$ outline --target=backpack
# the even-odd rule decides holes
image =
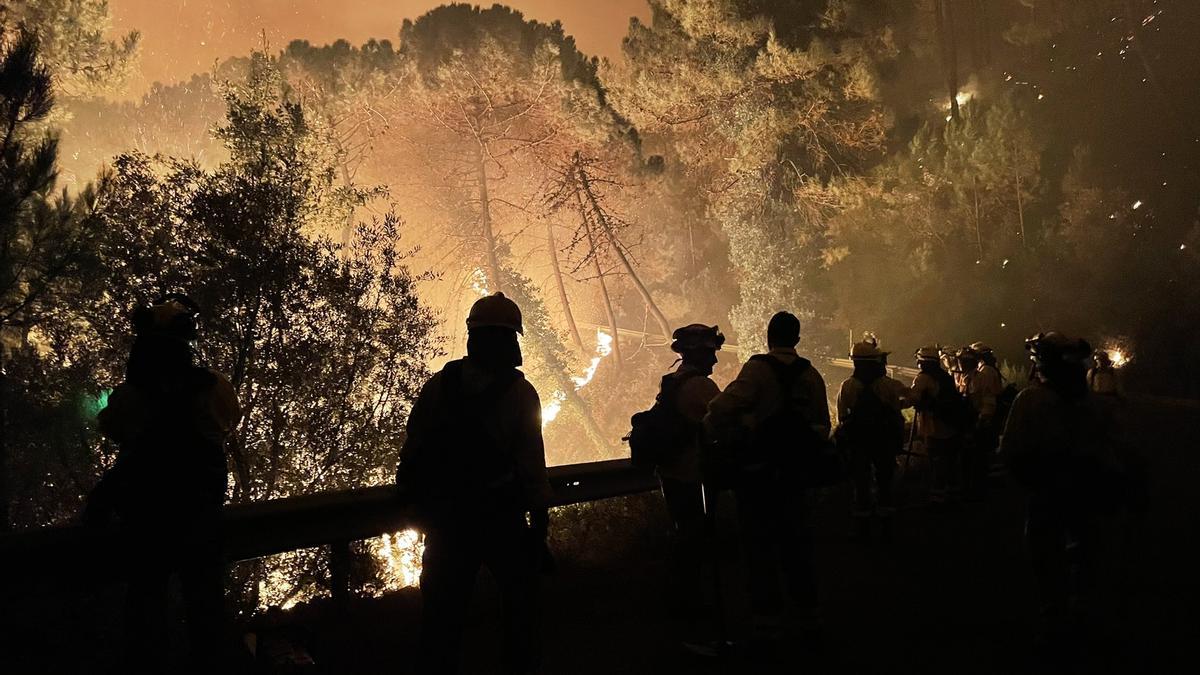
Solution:
[[[678,456],[697,439],[699,430],[694,423],[684,417],[678,409],[677,401],[679,392],[686,381],[700,373],[668,374],[662,378],[659,392],[651,408],[634,414],[631,418],[631,430],[626,439],[629,443],[632,463],[637,467],[652,469]]]
[[[998,430],[1002,430],[1006,423],[1007,419],[1017,395],[1021,390],[1013,383],[1007,383],[998,396],[997,394],[996,406],[996,410],[993,421],[993,426]]]
[[[959,392],[952,377],[946,372],[932,374],[938,384],[938,391],[933,401],[932,410],[933,415],[959,433],[966,433],[974,428],[975,412],[969,400]]]
[[[800,357],[790,365],[771,356],[762,354],[750,358],[771,366],[786,400],[776,412],[764,419],[756,428],[743,459],[743,468],[751,471],[760,467],[779,471],[784,477],[802,487],[826,487],[840,482],[844,474],[844,467],[840,456],[829,439],[816,432],[805,415],[809,402],[806,393],[797,384],[804,373],[812,367],[810,360]]]
[[[520,498],[515,459],[507,449],[499,447],[498,440],[489,432],[484,419],[516,381],[524,378],[520,371],[509,369],[500,374],[481,392],[472,394],[464,390],[463,360],[449,362],[442,372],[441,388],[434,413],[434,423],[423,443],[398,467],[397,480],[405,494],[416,504],[437,510],[460,510],[466,508],[519,503]]]
[[[883,401],[873,388],[874,380],[870,382],[859,380],[862,388],[857,400],[844,419],[840,420],[837,433],[837,441],[840,446],[865,450],[887,450],[898,452],[903,445],[904,439],[904,419],[900,412]]]

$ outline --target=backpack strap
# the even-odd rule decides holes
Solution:
[[[812,425],[807,414],[809,398],[805,392],[800,392],[798,399],[795,385],[799,380],[812,366],[811,361],[803,357],[798,356],[791,364],[786,364],[768,353],[751,356],[750,360],[764,363],[772,369],[781,390],[782,404],[780,409],[773,412],[771,416],[777,415],[789,408],[802,417],[806,427]]]
[[[758,354],[751,357],[749,361],[754,361],[764,363],[770,367],[786,398],[790,398],[795,384],[799,379],[812,365],[808,359],[798,356],[796,360],[790,364],[785,364],[780,360],[768,354]]]
[[[701,376],[700,372],[688,372],[680,373],[676,372],[665,375],[660,384],[660,391],[656,398],[656,402],[664,406],[674,406],[678,397],[679,393],[686,382],[694,377]]]
[[[472,428],[494,448],[494,457],[499,460],[503,468],[488,479],[488,483],[480,487],[491,490],[502,489],[516,480],[517,461],[512,449],[501,444],[490,427],[482,423],[485,416],[492,411],[515,382],[524,378],[523,374],[513,367],[494,374],[490,382],[479,392],[467,393],[465,386],[465,374],[464,359],[448,362],[442,371],[442,388],[438,401],[438,414],[442,424],[463,429]]]
[[[484,389],[477,393],[469,394],[465,391],[464,372],[464,360],[460,359],[446,364],[442,372],[442,388],[438,401],[438,414],[443,420],[456,417],[460,418],[463,423],[480,423],[487,412],[491,411],[513,384],[524,377],[522,373],[514,368],[497,373]],[[489,431],[488,436],[493,436]]]
[[[465,392],[464,379],[464,360],[460,359],[447,363],[443,370],[443,386],[440,403],[445,411],[449,406],[460,405],[470,399],[482,404],[477,410],[484,407],[488,407],[498,401],[516,381],[524,377],[522,373],[514,368],[498,373],[486,387],[478,393],[469,395]]]

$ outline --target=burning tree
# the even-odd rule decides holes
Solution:
[[[413,92],[403,129],[421,172],[433,185],[440,212],[453,216],[446,233],[456,242],[455,254],[468,270],[483,269],[487,290],[505,292],[520,304],[534,330],[525,333],[536,381],[549,384],[562,398],[591,441],[605,454],[609,444],[583,399],[576,394],[570,374],[572,361],[537,294],[536,286],[520,271],[512,250],[527,221],[541,217],[536,208],[548,157],[560,155],[563,147],[588,140],[599,142],[620,132],[595,78],[595,64],[583,58],[559,28],[525,20],[520,14],[499,6],[486,10],[456,4],[436,10],[403,27],[401,53],[412,73]],[[565,315],[571,311],[564,290],[560,291]]]
[[[782,307],[810,317],[827,314],[821,256],[826,245],[825,223],[833,202],[825,186],[832,177],[854,170],[858,162],[882,150],[888,120],[877,100],[874,63],[894,50],[877,16],[847,3],[831,3],[825,12],[807,4],[714,2],[704,3],[662,0],[651,3],[653,19],[649,26],[634,21],[625,42],[625,62],[617,75],[616,104],[643,130],[669,135],[684,163],[709,175],[710,208],[716,213],[729,243],[731,263],[739,277],[740,301],[731,314],[740,344],[751,350],[761,343],[767,317]]]
[[[619,368],[624,360],[621,353],[618,321],[606,280],[613,258],[618,262],[621,270],[629,277],[665,339],[670,339],[671,327],[633,264],[630,244],[621,237],[631,224],[611,207],[607,190],[620,191],[625,187],[600,160],[575,151],[569,160],[558,162],[545,202],[551,213],[568,212],[576,219],[577,225],[567,249],[578,258],[573,272],[577,273],[590,265],[600,290],[613,342],[612,346]],[[552,259],[560,290],[562,285],[556,254]],[[550,229],[549,245],[554,248],[554,238]],[[563,305],[569,309],[564,293]]]

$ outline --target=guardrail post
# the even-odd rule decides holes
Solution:
[[[329,562],[331,593],[334,603],[344,608],[349,600],[350,592],[350,573],[351,559],[350,540],[340,540],[331,543]]]

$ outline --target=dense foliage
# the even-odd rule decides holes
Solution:
[[[400,239],[402,221],[391,211],[357,225],[347,244],[335,243],[322,234],[366,194],[335,184],[326,148],[310,127],[302,108],[289,100],[274,62],[257,53],[251,60],[247,81],[226,91],[227,120],[214,131],[230,158],[210,172],[185,159],[154,158],[135,153],[116,157],[89,221],[96,232],[86,260],[72,273],[74,281],[12,350],[12,370],[24,389],[14,400],[8,433],[20,524],[38,524],[69,517],[109,455],[89,430],[101,397],[122,379],[130,339],[126,316],[132,304],[170,290],[185,289],[205,310],[200,348],[205,362],[230,376],[244,408],[244,417],[229,445],[233,501],[246,501],[383,482],[391,475],[407,412],[438,350],[432,314],[416,300],[416,278],[404,267],[408,251]]]

